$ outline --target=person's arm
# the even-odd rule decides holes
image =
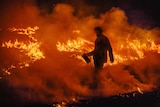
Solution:
[[[109,51],[109,55],[111,63],[115,62],[114,61],[113,53],[111,45],[109,40],[107,38],[107,42],[108,46],[107,44],[108,48],[107,46],[108,49],[107,50]]]
[[[85,54],[88,56],[93,56],[97,50],[98,48],[97,44],[98,44],[99,41],[96,39],[95,44],[94,50],[88,53]]]
[[[111,63],[115,62],[114,61],[113,52],[111,46],[108,51],[109,51],[109,55]]]
[[[94,55],[94,50],[88,53],[86,53],[87,56],[91,56]]]

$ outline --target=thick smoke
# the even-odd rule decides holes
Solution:
[[[124,11],[122,9],[114,7],[107,11],[103,14],[101,14],[99,18],[95,18],[94,16],[90,15],[83,17],[75,17],[75,8],[69,5],[65,4],[56,4],[53,9],[51,14],[41,15],[39,10],[34,1],[30,0],[32,1],[22,2],[18,1],[11,4],[6,0],[7,7],[4,8],[2,18],[0,22],[1,26],[0,34],[2,39],[1,42],[3,42],[11,38],[14,39],[14,37],[11,37],[13,33],[8,33],[7,27],[19,27],[38,26],[39,28],[34,36],[41,42],[41,50],[43,51],[46,58],[35,62],[28,67],[21,69],[11,69],[12,74],[5,78],[8,84],[16,88],[18,90],[16,92],[25,99],[30,99],[30,100],[46,102],[65,101],[73,100],[75,98],[98,96],[108,96],[138,91],[137,88],[139,88],[143,91],[149,91],[155,88],[159,87],[159,82],[160,78],[159,74],[160,66],[158,60],[160,56],[155,52],[142,50],[146,56],[142,59],[131,61],[129,60],[123,63],[119,63],[114,65],[106,65],[102,71],[99,77],[100,81],[100,88],[94,91],[89,88],[89,85],[92,81],[93,63],[87,64],[71,56],[73,54],[81,54],[83,53],[65,52],[59,52],[56,47],[57,41],[64,42],[70,39],[76,39],[77,37],[81,37],[86,39],[92,42],[95,40],[95,35],[93,31],[93,28],[98,25],[103,27],[105,33],[109,38],[113,48],[114,54],[127,55],[138,55],[132,50],[128,51],[127,49],[125,50],[119,51],[119,47],[123,44],[127,47],[126,38],[127,38],[131,41],[137,39],[142,43],[146,43],[146,38],[154,39],[158,43],[160,42],[158,36],[160,32],[159,29],[146,30],[134,25],[130,25]],[[7,66],[11,63],[10,61],[14,60],[20,56],[8,50],[7,51],[11,57],[8,57],[5,52],[1,53],[2,58],[1,67],[3,68]],[[72,31],[79,30],[81,34],[76,34]],[[6,51],[2,47],[1,46],[1,50]],[[6,59],[9,62],[5,62]],[[14,61],[12,63],[17,63]],[[21,61],[21,59],[17,61]]]

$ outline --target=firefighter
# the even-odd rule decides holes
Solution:
[[[101,27],[98,26],[94,28],[95,34],[96,32],[96,37],[97,37],[95,41],[95,43],[94,50],[90,52],[85,54],[87,56],[93,56],[94,64],[94,69],[93,78],[95,82],[94,82],[95,84],[95,88],[97,85],[97,81],[98,81],[97,77],[99,73],[102,69],[105,62],[106,64],[107,60],[107,52],[108,50],[110,60],[112,64],[114,61],[114,59],[111,45],[108,38],[103,34],[103,31]]]

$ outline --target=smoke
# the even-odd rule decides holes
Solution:
[[[2,42],[10,38],[15,39],[11,36],[19,37],[12,33],[7,34],[8,30],[4,31],[3,27],[10,27],[14,26],[19,27],[34,26],[38,26],[39,28],[34,36],[41,42],[41,48],[46,58],[35,62],[28,67],[21,69],[16,68],[10,70],[11,74],[5,78],[8,84],[16,88],[17,90],[16,92],[25,99],[36,101],[40,101],[50,103],[57,101],[69,101],[75,98],[98,96],[111,96],[111,95],[127,93],[138,91],[137,88],[139,88],[143,91],[150,91],[154,88],[159,87],[159,82],[160,78],[159,73],[160,67],[158,59],[160,57],[157,51],[148,51],[142,50],[145,57],[141,59],[137,53],[132,47],[124,50],[119,50],[122,44],[126,47],[130,45],[125,41],[129,40],[131,42],[138,39],[142,43],[147,43],[146,37],[152,40],[156,40],[157,45],[159,42],[159,29],[146,30],[134,25],[130,25],[124,11],[122,9],[114,7],[102,14],[97,18],[92,15],[86,15],[87,11],[83,17],[77,17],[78,16],[83,16],[83,10],[76,16],[75,13],[75,8],[70,5],[64,4],[56,4],[53,9],[51,14],[41,15],[40,11],[34,1],[30,0],[25,2],[18,1],[11,4],[7,1],[4,3],[8,6],[3,8],[3,14],[0,21],[1,29],[1,33]],[[113,48],[114,54],[118,54],[122,56],[133,56],[138,57],[138,60],[128,60],[125,62],[112,65],[106,65],[99,75],[100,84],[98,89],[93,92],[89,87],[92,82],[93,67],[93,63],[86,64],[70,55],[77,54],[81,55],[83,53],[71,52],[59,52],[56,47],[57,41],[64,42],[70,39],[76,39],[77,37],[81,37],[86,39],[94,43],[95,38],[94,34],[93,29],[96,25],[102,26],[104,30],[104,34],[109,38]],[[13,63],[17,63],[15,59],[19,61],[24,60],[19,58],[20,56],[12,51],[6,50],[1,47],[2,52],[1,57],[2,61],[1,64],[3,68]],[[80,34],[73,33],[74,29],[80,31]],[[5,60],[10,61],[5,63]],[[94,10],[91,6],[91,10]],[[8,52],[8,54],[4,54]]]

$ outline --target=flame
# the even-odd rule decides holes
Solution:
[[[37,26],[34,27],[32,28],[33,27],[22,28],[18,28],[12,27],[14,28],[9,28],[9,31],[13,32],[17,32],[17,34],[26,35],[34,41],[37,41],[37,39],[35,39],[32,35],[36,33],[34,32],[40,28]]]
[[[137,89],[139,93],[143,94],[143,93],[139,87],[137,87]]]
[[[35,43],[30,41],[27,43],[21,42],[16,39],[16,41],[15,42],[11,42],[11,40],[9,40],[9,41],[2,44],[2,47],[11,48],[15,48],[19,50],[19,51],[23,53],[29,57],[30,57],[30,58],[33,62],[41,59],[44,59],[45,57],[42,52],[39,48],[40,48],[40,44],[42,43]]]
[[[21,40],[17,38],[10,40],[5,41],[1,46],[7,50],[17,50],[12,54],[16,54],[22,56],[21,60],[17,59],[16,63],[8,65],[4,64],[2,71],[3,71],[3,75],[11,75],[13,70],[14,71],[22,69],[22,71],[26,70],[25,67],[29,67],[35,62],[46,58],[46,60],[41,63],[36,63],[29,69],[27,69],[29,76],[25,72],[19,72],[13,76],[8,79],[8,83],[19,89],[15,91],[24,95],[24,99],[29,96],[30,101],[34,100],[39,101],[46,102],[61,101],[60,105],[54,105],[57,106],[66,106],[62,101],[69,100],[75,101],[75,99],[72,100],[71,97],[75,97],[78,101],[81,97],[90,97],[100,95],[107,96],[114,95],[118,93],[122,94],[132,92],[140,92],[148,90],[151,90],[153,86],[159,84],[159,75],[158,77],[159,64],[153,65],[159,61],[155,61],[155,57],[151,57],[153,63],[149,62],[149,58],[145,60],[133,62],[132,61],[143,59],[145,58],[146,54],[145,52],[152,51],[160,54],[160,45],[156,44],[155,40],[147,37],[153,37],[159,35],[159,30],[155,32],[157,34],[153,35],[153,33],[146,34],[141,36],[140,32],[144,33],[145,32],[138,27],[137,26],[134,33],[133,27],[128,24],[124,11],[118,8],[114,8],[97,18],[93,16],[82,17],[82,18],[76,16],[71,8],[63,4],[58,5],[55,7],[52,15],[38,19],[40,16],[36,16],[37,22],[43,29],[41,32],[46,35],[41,36],[46,42],[47,58],[43,53],[43,52],[40,48],[42,44],[35,36],[36,32],[40,27],[34,26],[36,27],[19,28],[9,28],[9,31],[12,32],[17,33],[17,37],[20,36],[27,38],[27,40]],[[86,65],[85,67],[79,66],[80,63],[72,60],[73,57],[79,60],[81,57],[82,53],[89,52],[93,50],[95,44],[91,41],[93,38],[91,29],[96,25],[100,25],[105,28],[104,33],[106,33],[111,43],[113,50],[115,61],[116,62],[112,63],[117,65],[106,67],[102,70],[107,71],[102,73],[99,77],[101,81],[100,88],[94,91],[89,88],[89,85],[92,80],[92,69]],[[124,70],[125,64],[118,64],[120,63],[128,63],[132,62],[126,66],[133,67],[133,70],[128,68]],[[50,48],[53,45],[57,47],[58,52],[55,52],[55,50]],[[151,63],[151,65],[146,65],[149,63],[142,63],[145,61]],[[135,37],[144,39],[142,41],[139,39],[135,39]],[[13,22],[20,18],[17,16]],[[132,33],[127,37],[126,33]],[[73,39],[73,35],[78,38]],[[65,42],[60,39],[65,38]],[[71,58],[66,58],[69,54]],[[33,24],[33,20],[29,20],[32,22],[29,22]],[[33,73],[34,69],[38,71]],[[26,11],[30,13],[30,9]],[[63,11],[67,9],[67,13]],[[157,68],[153,69],[155,65]],[[66,36],[67,33],[70,36]],[[70,37],[72,34],[72,40]],[[64,53],[64,55],[58,53]],[[58,36],[52,36],[55,35],[60,35]],[[28,16],[33,16],[29,14]],[[7,20],[5,22],[9,23]],[[55,41],[57,41],[56,46]],[[113,65],[108,63],[108,65]],[[113,41],[117,41],[116,43]],[[141,65],[140,67],[137,65]]]
[[[110,65],[121,63],[124,63],[128,61],[131,61],[143,59],[145,58],[145,52],[152,51],[157,53],[160,54],[160,44],[156,44],[153,39],[146,39],[146,41],[142,43],[137,39],[132,40],[128,38],[127,37],[123,44],[119,45],[116,45],[116,47],[113,47],[114,53],[115,62],[113,64],[109,63],[107,64]],[[93,45],[94,43],[89,41],[89,40],[84,39],[79,37],[79,38],[71,40],[72,39],[67,40],[67,42],[66,43],[58,41],[56,45],[57,46],[57,50],[62,52],[62,51],[66,52],[70,52],[74,53],[77,52],[82,53],[89,52],[94,49],[92,48],[94,47]],[[74,54],[71,56],[75,56],[78,59],[82,60],[81,56],[79,55]],[[80,32],[79,30],[78,33]],[[116,49],[118,50],[115,50]]]
[[[126,41],[122,44],[121,45],[116,47],[116,49],[119,49],[114,53],[117,53],[113,56],[115,57],[115,62],[118,63],[124,63],[122,62],[133,60],[131,61],[138,60],[146,58],[145,57],[145,52],[147,52],[152,51],[157,53],[160,54],[160,44],[157,44],[153,41],[155,40],[150,39],[146,39],[146,42],[142,43],[141,44],[140,40],[137,39],[131,40],[128,38],[126,38]],[[123,55],[124,54],[118,54],[119,51],[120,53],[123,52],[123,51],[127,52]]]
[[[30,63],[33,63],[38,60],[44,59],[45,57],[42,51],[40,50],[41,42],[37,42],[39,41],[37,39],[33,37],[33,34],[35,34],[35,31],[39,29],[36,25],[34,28],[28,27],[26,29],[24,28],[9,28],[9,31],[13,32],[17,32],[17,34],[24,35],[28,35],[26,36],[32,40],[27,41],[23,42],[25,41],[20,41],[17,39],[15,39],[15,41],[10,40],[7,42],[2,43],[2,47],[5,48],[9,48],[9,49],[13,48],[18,50],[21,53],[28,57],[30,58],[22,62],[20,62],[16,65],[11,65],[10,67],[3,69],[4,73],[4,75],[9,75],[12,73],[9,71],[15,68],[20,68],[29,67]]]
[[[85,62],[83,58],[81,56],[83,52],[85,52],[93,50],[93,43],[83,38],[79,37],[77,39],[69,40],[68,39],[66,43],[61,43],[59,40],[56,45],[58,51],[63,52],[73,52],[72,56],[71,54],[70,57],[74,57],[84,62]],[[81,32],[78,30],[74,30],[74,32],[79,33]],[[76,54],[73,53],[77,52],[76,53]]]
[[[93,45],[93,43],[89,41],[79,37],[80,38],[78,38],[74,40],[67,40],[67,42],[66,43],[62,43],[58,41],[56,45],[57,46],[57,50],[59,51],[74,52],[82,52],[89,51],[93,49],[93,47],[86,47],[86,44],[91,45]]]

